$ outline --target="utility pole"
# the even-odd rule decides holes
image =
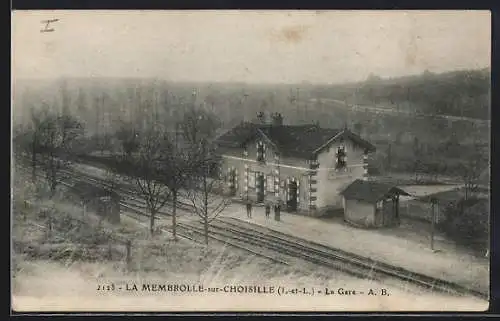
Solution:
[[[431,250],[434,251],[434,243],[435,229],[436,215],[437,199],[433,198],[431,200],[431,223]]]

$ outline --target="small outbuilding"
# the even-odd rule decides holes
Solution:
[[[108,221],[114,224],[120,223],[120,197],[116,192],[84,182],[77,182],[73,187],[73,191],[76,195],[78,200],[86,205],[86,209],[94,211],[98,215],[104,218]]]
[[[344,220],[356,226],[365,227],[383,227],[398,226],[400,222],[399,209],[399,195],[409,196],[411,195],[401,189],[391,185],[383,183],[367,180],[362,180],[358,179],[346,187],[341,193],[343,198]]]

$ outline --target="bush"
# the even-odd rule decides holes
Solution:
[[[445,219],[438,227],[457,243],[465,245],[473,249],[483,251],[489,247],[489,205],[487,199],[470,198],[468,199],[462,199],[456,202],[449,204],[444,211]]]

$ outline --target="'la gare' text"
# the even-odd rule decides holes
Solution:
[[[325,295],[372,295],[374,296],[378,295],[385,296],[389,296],[387,289],[378,289],[380,290],[369,289],[369,291],[362,291],[342,288],[334,289],[325,288]]]

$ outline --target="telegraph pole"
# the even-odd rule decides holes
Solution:
[[[434,245],[435,229],[436,215],[436,211],[437,199],[433,198],[431,200],[431,223],[431,250],[435,251],[434,250]]]

